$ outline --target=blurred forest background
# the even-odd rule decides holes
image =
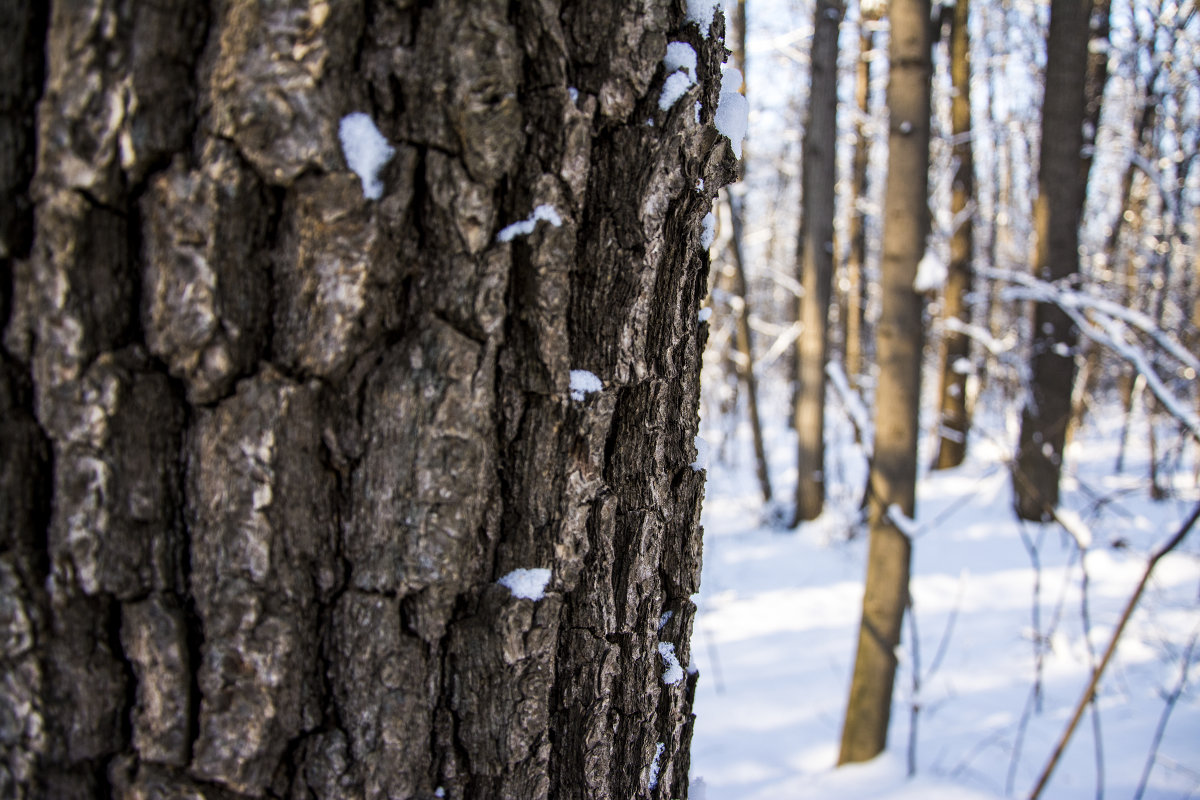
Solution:
[[[1200,18],[1194,0],[960,0],[956,2],[739,0],[726,3],[730,63],[742,70],[751,110],[742,181],[723,194],[713,260],[702,413],[709,460],[705,569],[697,645],[701,675],[716,672],[714,695],[699,694],[695,775],[710,797],[803,796],[798,784],[848,796],[882,796],[889,769],[856,784],[813,783],[814,771],[891,752],[906,764],[897,774],[932,772],[986,793],[1038,795],[1052,778],[1054,749],[1064,745],[1076,764],[1047,796],[1118,796],[1187,796],[1200,790],[1200,710],[1194,690],[1200,599],[1197,548],[1187,537],[1197,511],[1199,459],[1200,235]],[[989,712],[977,706],[944,730],[931,720],[922,729],[954,746],[921,767],[916,720],[938,690],[922,685],[963,647],[972,585],[990,568],[1013,567],[1010,582],[990,585],[992,608],[1011,606],[1017,621],[983,644],[1009,693]],[[777,692],[789,669],[763,668],[765,646],[780,663],[798,664],[828,644],[834,652],[830,674],[764,704],[827,707],[815,728],[790,717],[795,735],[822,737],[814,759],[796,758],[803,746],[753,712],[756,691]],[[818,563],[817,585],[843,573],[863,611],[831,638],[812,638],[812,624],[786,619],[827,607],[789,594]],[[934,622],[918,614],[923,579],[940,576]],[[1142,721],[1104,733],[1101,709],[1107,702]],[[1190,759],[1159,754],[1173,712],[1176,741],[1190,742]],[[1140,661],[1158,665],[1135,692],[1124,670]],[[1047,706],[1046,672],[1059,658],[1061,695]],[[887,733],[902,706],[909,742]],[[959,690],[943,686],[937,703],[968,703]],[[920,666],[918,615],[928,635],[925,673]],[[770,734],[739,750],[738,731]],[[951,545],[986,538],[972,553]]]

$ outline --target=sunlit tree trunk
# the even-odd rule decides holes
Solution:
[[[845,312],[843,316],[845,372],[852,387],[858,388],[864,367],[864,353],[866,290],[867,233],[866,216],[860,205],[867,200],[870,147],[868,128],[870,112],[871,55],[874,47],[873,25],[879,20],[879,7],[872,3],[860,3],[859,16],[859,58],[856,66],[855,89],[855,101],[858,115],[855,121],[855,137],[850,198],[849,241],[848,255],[845,267]]]
[[[931,40],[929,0],[895,0],[888,6],[891,25],[887,102],[889,113],[889,150],[884,212],[881,315],[877,329],[878,383],[875,406],[875,447],[868,488],[870,536],[864,601],[855,662],[838,763],[861,762],[880,754],[886,745],[902,620],[908,599],[911,542],[898,524],[896,513],[913,516],[915,503],[919,397],[923,342],[922,298],[912,287],[923,254],[930,222],[927,203],[930,120]]]
[[[0,57],[0,220],[4,341],[0,386],[0,797],[22,800],[105,798],[684,798],[695,678],[685,674],[700,564],[699,504],[704,472],[694,470],[700,359],[706,328],[696,320],[708,270],[700,223],[736,163],[711,123],[718,96],[723,21],[718,14],[709,39],[666,0],[602,3],[447,0],[434,4],[241,0],[233,2],[83,2],[3,3],[5,46],[28,48],[25,58]],[[378,185],[349,171],[338,120],[364,111],[386,139]],[[658,107],[669,40],[689,40],[698,52],[698,85],[669,112]]]
[[[1088,47],[1093,0],[1052,0],[1044,97],[1038,192],[1034,210],[1036,245],[1034,272],[1040,279],[1056,282],[1066,281],[1079,272],[1079,224],[1086,193],[1086,173],[1080,156],[1084,143],[1083,126],[1087,113]],[[1022,519],[1046,520],[1059,501],[1059,486],[1066,433],[1071,416],[1071,399],[1076,371],[1074,350],[1078,334],[1068,315],[1054,303],[1040,303],[1035,307],[1030,373],[1013,476],[1016,512]]]
[[[970,319],[968,297],[973,281],[974,217],[975,190],[970,95],[971,65],[968,27],[969,0],[957,0],[950,32],[950,51],[953,94],[952,109],[953,158],[957,165],[952,185],[951,214],[955,227],[950,238],[950,260],[942,305],[942,319],[953,319],[965,325]],[[938,448],[934,464],[935,469],[952,468],[962,463],[966,453],[970,419],[967,392],[968,362],[971,344],[968,335],[947,325],[943,331],[940,359],[940,402]]]
[[[799,301],[799,318],[803,327],[796,346],[797,388],[795,402],[795,426],[798,437],[798,477],[794,523],[815,519],[822,512],[825,496],[824,457],[824,418],[826,387],[825,366],[829,351],[828,320],[832,288],[836,161],[837,60],[839,28],[844,9],[840,0],[820,0],[815,5],[808,123],[805,129],[802,159],[802,215],[799,256],[799,278],[804,291]]]

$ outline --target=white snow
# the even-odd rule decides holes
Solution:
[[[375,200],[383,196],[383,185],[378,176],[381,169],[395,155],[395,150],[380,132],[369,115],[362,112],[354,112],[342,118],[339,125],[339,138],[347,166],[358,175],[362,183],[364,197]]]
[[[721,0],[687,0],[687,21],[697,24],[702,35],[707,39],[710,35],[710,31],[715,12]]]
[[[700,309],[697,315],[698,322],[706,322],[711,318],[713,311],[712,306],[705,306]]]
[[[903,534],[911,539],[916,538],[920,532],[920,528],[912,518],[908,517],[898,504],[893,503],[886,508],[887,516],[895,527]]]
[[[703,509],[704,563],[690,652],[698,674],[690,776],[693,792],[702,780],[708,800],[982,800],[1027,796],[1091,675],[1082,610],[1081,545],[1085,545],[1091,642],[1102,652],[1151,552],[1172,533],[1199,497],[1192,481],[1192,455],[1173,473],[1175,498],[1151,500],[1145,476],[1149,462],[1148,436],[1130,437],[1124,474],[1113,472],[1123,414],[1117,401],[1088,415],[1068,448],[1059,525],[1021,523],[1014,518],[1010,464],[1017,431],[1006,412],[982,401],[976,411],[967,462],[952,470],[928,471],[937,426],[927,426],[921,450],[910,589],[917,634],[905,621],[887,752],[867,765],[834,768],[860,620],[868,537],[857,522],[868,462],[844,415],[828,414],[826,468],[830,496],[823,516],[785,534],[771,524],[759,494],[750,431],[744,422],[723,446],[729,460],[713,460]],[[1099,689],[1104,762],[1097,768],[1090,709],[1042,797],[1046,800],[1094,800],[1098,769],[1108,798],[1133,797],[1170,690],[1178,684],[1186,649],[1197,628],[1196,585],[1200,542],[1191,538],[1160,562]],[[1200,705],[1195,686],[1200,651],[1193,651],[1187,687],[1167,722],[1145,799],[1186,798],[1199,784]],[[785,381],[759,384],[768,457],[781,494],[795,476],[795,435],[786,425],[790,394]],[[906,776],[914,703],[919,703],[915,741],[916,776]],[[914,641],[920,645],[921,690],[913,691]],[[705,436],[721,435],[728,421],[705,417]],[[1040,685],[1040,713],[1031,704],[1034,684]]]
[[[702,248],[706,249],[710,248],[715,239],[716,216],[711,210],[705,216],[702,221],[702,229],[700,239],[700,244]]]
[[[714,118],[714,122],[719,132],[728,138],[735,157],[741,160],[742,154],[742,143],[747,132],[749,107],[747,99],[738,90],[742,82],[742,74],[737,68],[727,67],[722,72],[722,87],[719,97],[718,105]]]
[[[662,630],[662,629],[670,620],[673,616],[674,612],[672,611],[667,611],[661,615],[658,625],[658,630]]]
[[[582,401],[590,394],[602,391],[603,385],[600,379],[590,371],[584,370],[570,370],[570,395],[573,401]]]
[[[694,85],[692,80],[685,74],[681,72],[675,72],[668,76],[663,86],[658,103],[660,110],[667,111]]]
[[[688,42],[676,41],[668,44],[663,64],[668,76],[665,81],[659,99],[659,110],[667,111],[697,83],[697,55],[693,47]]]
[[[697,81],[697,53],[690,43],[680,41],[668,43],[666,55],[663,60],[663,64],[668,74],[681,70],[693,81]]]
[[[873,448],[873,427],[868,409],[859,394],[852,389],[840,363],[832,360],[827,362],[825,371],[846,412],[862,439],[862,443],[865,453],[869,455]]]
[[[660,761],[665,749],[665,743],[659,742],[656,746],[656,752],[653,760],[650,766],[648,777],[647,786],[648,790],[652,791],[657,788],[658,784],[660,769],[661,768]]]
[[[568,94],[570,99],[573,104],[578,102],[579,92],[577,88],[573,87],[568,87]]]
[[[700,471],[705,470],[709,467],[710,451],[708,443],[703,437],[697,435],[694,439],[694,444],[697,454],[695,461],[690,465],[694,471]]]
[[[551,570],[546,568],[534,568],[530,569],[517,569],[510,572],[500,579],[498,583],[508,588],[514,597],[528,599],[535,601],[543,599],[546,587],[551,579]]]
[[[918,266],[917,274],[913,282],[913,290],[918,293],[924,293],[938,290],[944,286],[948,274],[946,265],[931,249],[927,249]]]
[[[675,685],[684,679],[684,672],[676,654],[674,644],[667,642],[660,642],[657,647],[664,664],[665,669],[662,675],[662,680],[665,685]]]
[[[562,226],[561,216],[553,206],[548,204],[539,204],[526,219],[510,224],[497,233],[496,240],[500,242],[509,242],[517,236],[530,235],[535,229],[538,221],[545,221],[555,227]]]

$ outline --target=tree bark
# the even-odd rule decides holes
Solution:
[[[855,122],[855,132],[848,239],[849,243],[848,256],[845,267],[846,276],[844,326],[845,371],[852,388],[860,389],[865,357],[865,331],[867,242],[866,215],[860,206],[867,199],[869,182],[870,143],[867,125],[870,115],[871,56],[874,45],[873,25],[880,19],[876,7],[860,3],[859,16],[860,55],[856,67],[855,98],[858,116]]]
[[[975,202],[975,191],[970,94],[971,77],[969,25],[969,0],[956,0],[950,32],[951,75],[953,90],[952,110],[953,158],[957,165],[953,180],[951,202],[951,216],[955,227],[950,238],[950,261],[943,295],[942,316],[944,320],[954,319],[964,324],[970,322],[970,309],[967,299],[973,283],[974,215],[970,208]],[[970,422],[967,388],[968,370],[961,367],[970,357],[970,338],[959,328],[945,327],[940,358],[940,397],[938,450],[934,464],[934,469],[948,469],[960,465],[965,458]]]
[[[1052,0],[1044,98],[1038,194],[1034,210],[1036,245],[1034,274],[1046,281],[1065,282],[1079,272],[1079,224],[1086,193],[1086,172],[1081,153],[1084,142],[1082,130],[1087,111],[1088,47],[1092,0]],[[1078,334],[1066,313],[1055,304],[1041,303],[1035,308],[1030,376],[1013,475],[1016,512],[1021,519],[1047,520],[1058,503],[1063,450],[1071,412],[1071,397],[1076,372],[1074,350]]]
[[[885,196],[882,271],[882,307],[876,335],[879,375],[875,407],[875,447],[868,485],[870,536],[862,618],[838,764],[866,761],[878,755],[886,746],[901,625],[907,604],[911,543],[895,516],[897,511],[911,518],[914,512],[921,366],[923,345],[922,297],[912,287],[925,246],[931,218],[927,204],[930,120],[931,38],[929,0],[896,0],[888,6],[891,23],[887,101],[889,112],[889,155]]]
[[[818,517],[825,500],[824,455],[825,366],[829,351],[828,319],[832,289],[836,159],[837,58],[839,29],[844,8],[840,0],[821,0],[814,6],[814,31],[811,55],[812,74],[808,124],[805,129],[802,159],[802,217],[799,253],[799,276],[804,292],[798,303],[803,330],[796,344],[797,389],[795,403],[795,426],[798,437],[798,476],[794,525]]]
[[[604,4],[444,0],[434,4],[301,0],[91,2],[1,5],[29,52],[0,58],[4,350],[0,373],[0,709],[0,796],[18,798],[685,798],[694,678],[671,666],[687,663],[700,563],[699,503],[704,477],[694,463],[700,356],[707,328],[696,320],[708,269],[700,222],[737,164],[714,126],[724,21],[702,32],[666,0]],[[339,119],[365,111],[392,145],[373,200],[339,147]],[[670,111],[658,109],[666,43],[688,40],[699,53],[698,84]],[[497,233],[546,205],[513,239]],[[572,369],[594,372],[601,386],[572,380]]]

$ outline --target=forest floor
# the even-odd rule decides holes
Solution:
[[[746,429],[721,441],[720,430],[704,431],[712,452],[703,517],[705,532],[704,570],[692,643],[692,667],[699,670],[691,775],[693,800],[908,799],[1026,797],[1053,750],[1154,549],[1173,534],[1200,498],[1195,481],[1193,449],[1164,430],[1162,452],[1180,451],[1166,474],[1169,499],[1149,499],[1147,423],[1136,424],[1122,472],[1115,471],[1122,416],[1118,408],[1092,415],[1069,446],[1063,505],[1074,535],[1058,524],[1021,524],[1013,516],[1008,471],[1017,423],[997,416],[978,426],[965,465],[942,473],[923,470],[919,484],[911,585],[914,613],[905,623],[887,752],[869,764],[834,770],[861,609],[866,536],[856,523],[866,462],[839,410],[829,411],[828,508],[822,517],[793,531],[771,524],[758,492]],[[1084,716],[1043,798],[1098,798],[1128,798],[1146,781],[1143,798],[1200,797],[1200,530],[1159,563],[1100,686],[1096,712]],[[794,437],[782,428],[766,432],[777,495],[790,495],[796,479]]]

